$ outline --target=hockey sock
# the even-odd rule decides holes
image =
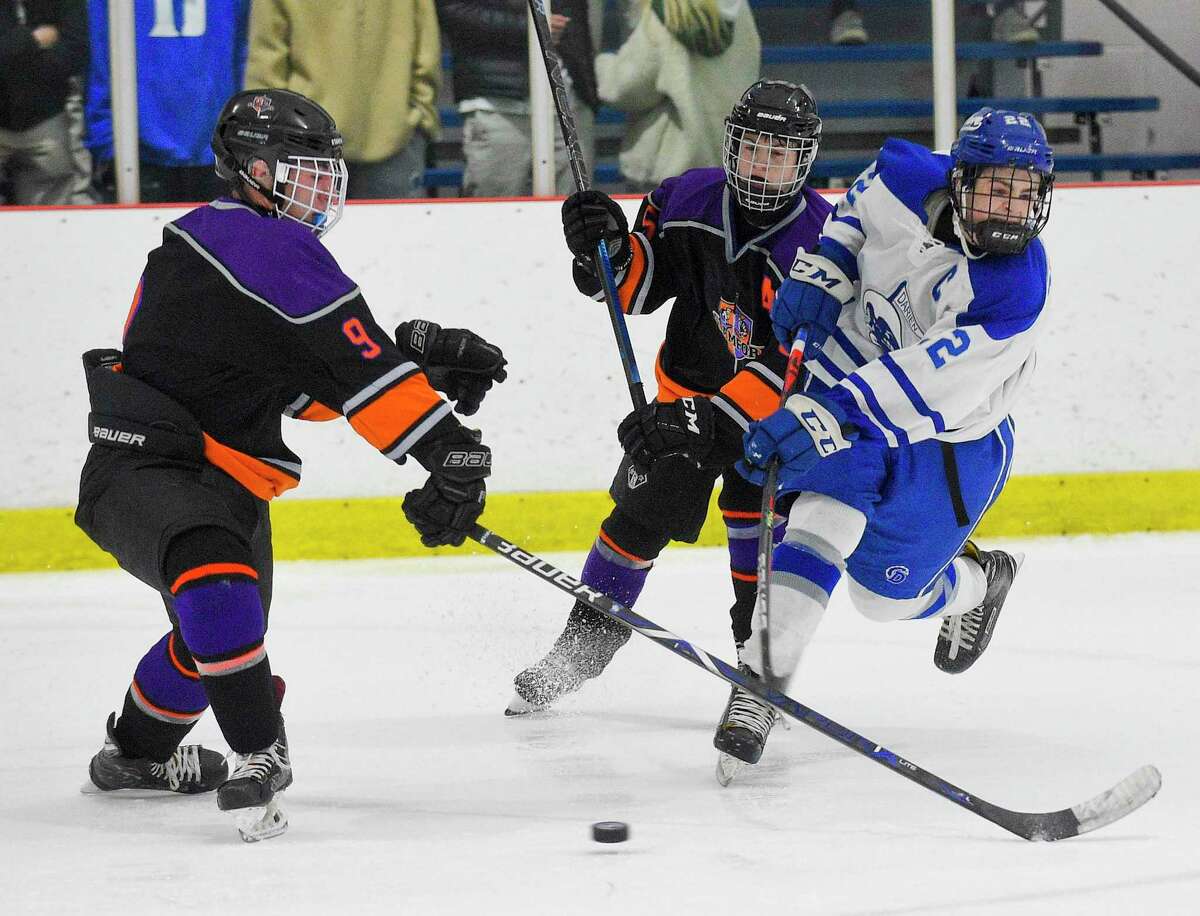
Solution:
[[[915,600],[919,602],[915,607],[910,607],[904,616],[908,619],[923,619],[962,614],[982,603],[987,591],[986,575],[980,564],[964,555],[955,558],[926,594]]]
[[[731,577],[735,600],[730,612],[733,637],[736,644],[741,646],[750,636],[757,589],[757,550],[759,533],[761,529],[761,515],[756,512],[740,512],[727,510],[723,511],[727,532]],[[773,540],[777,546],[785,533],[786,517],[777,516]]]
[[[231,749],[239,753],[253,753],[271,745],[278,738],[280,721],[264,640],[265,616],[257,584],[257,573],[249,561],[249,549],[229,533],[215,527],[189,531],[172,542],[164,564],[178,624],[222,732]]]
[[[123,709],[114,729],[118,743],[126,756],[147,758],[159,762],[167,761],[208,706],[208,700],[191,656],[177,633],[173,631],[161,638],[146,654],[139,663],[125,697]]]
[[[769,634],[770,672],[785,685],[798,666],[803,652],[813,637],[841,575],[841,559],[827,544],[822,549],[820,540],[809,535],[804,543],[786,540],[775,549],[769,588],[771,626]],[[750,667],[761,674],[764,670],[761,633],[756,631],[746,643],[743,658]]]

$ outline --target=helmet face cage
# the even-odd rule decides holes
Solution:
[[[965,121],[950,152],[954,162],[950,175],[951,198],[960,235],[967,245],[982,252],[998,254],[1021,254],[1045,226],[1049,215],[1053,183],[1054,156],[1044,129],[1030,113],[983,107]]]
[[[1047,224],[1051,205],[1054,176],[1026,166],[959,164],[951,171],[951,198],[965,242],[978,250],[995,254],[1021,254]]]
[[[312,157],[293,155],[276,163],[274,184],[272,194],[276,204],[275,212],[276,216],[307,224],[319,237],[329,231],[342,217],[346,197],[348,173],[344,159],[328,157]]]
[[[723,160],[728,185],[733,191],[739,204],[748,211],[769,212],[783,208],[802,188],[816,156],[819,143],[819,127],[816,136],[806,137],[760,131],[737,123],[727,117],[723,148]]]

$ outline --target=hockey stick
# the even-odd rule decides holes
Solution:
[[[763,489],[761,508],[761,526],[757,548],[755,614],[760,628],[763,659],[763,676],[770,684],[777,684],[778,680],[774,674],[770,651],[770,616],[769,581],[774,544],[775,508],[779,469],[779,462],[777,458],[769,463]],[[780,410],[785,406],[788,398],[798,385],[807,335],[806,331],[801,330],[793,342],[789,354],[779,404]]]
[[[1024,839],[1052,841],[1090,832],[1124,817],[1150,800],[1161,787],[1161,773],[1151,765],[1143,766],[1106,791],[1076,806],[1044,814],[1016,812],[984,801],[867,738],[856,733],[757,680],[743,675],[738,669],[664,629],[542,559],[477,524],[469,537],[516,565],[531,572],[600,613],[622,623],[711,674],[751,694],[806,725],[950,801]]]
[[[557,116],[577,190],[583,191],[589,188],[590,180],[580,147],[575,119],[568,96],[559,58],[551,40],[544,0],[527,0],[552,91]],[[631,398],[635,408],[646,407],[646,397],[622,311],[610,257],[606,243],[602,239],[597,246],[597,263],[601,266],[600,274],[604,295]]]

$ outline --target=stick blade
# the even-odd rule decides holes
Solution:
[[[1124,817],[1145,804],[1157,794],[1162,784],[1161,772],[1151,764],[1138,769],[1107,791],[1071,809],[1079,822],[1078,834],[1086,833],[1104,826]]]
[[[1138,769],[1109,789],[1090,799],[1071,808],[1045,814],[1017,814],[1010,823],[1007,818],[996,819],[996,822],[1026,839],[1036,841],[1054,841],[1072,837],[1099,829],[1124,817],[1141,807],[1157,794],[1162,784],[1161,773],[1151,764]]]

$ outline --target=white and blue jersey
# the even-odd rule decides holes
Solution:
[[[934,438],[949,442],[972,441],[989,433],[1003,422],[1035,366],[1034,345],[1050,284],[1044,248],[1036,238],[1021,255],[969,258],[960,247],[935,239],[930,227],[939,205],[948,206],[947,181],[951,158],[895,138],[886,142],[874,164],[858,179],[826,221],[817,251],[837,262],[855,284],[857,295],[843,307],[836,332],[806,365],[820,392],[825,386],[865,435],[881,437],[892,447]]]
[[[809,389],[839,403],[862,434],[852,446],[823,459],[802,476],[781,471],[781,491],[822,494],[861,511],[867,519],[865,532],[845,564],[855,582],[878,595],[902,600],[940,590],[923,614],[938,613],[957,589],[952,561],[981,517],[1000,494],[1011,468],[1014,439],[1009,409],[1034,368],[1034,344],[1050,284],[1043,245],[1035,239],[1022,254],[969,258],[948,228],[950,158],[901,140],[888,140],[874,164],[857,181],[824,224],[817,252],[837,263],[855,285],[855,296],[844,305],[835,331],[819,351],[805,355]]]

